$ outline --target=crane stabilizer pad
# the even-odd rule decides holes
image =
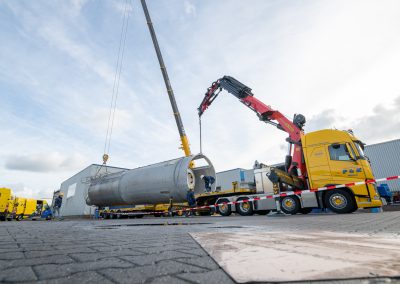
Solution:
[[[378,182],[400,179],[400,176],[390,176],[390,177],[375,179],[371,179],[363,181],[357,182],[353,182],[344,184],[328,186],[324,187],[307,190],[303,190],[289,191],[277,194],[263,195],[252,198],[229,202],[224,202],[217,204],[201,206],[197,207],[184,208],[177,210],[173,210],[169,212],[174,213],[179,213],[187,211],[195,211],[203,209],[212,209],[216,208],[220,206],[229,205],[234,205],[242,203],[252,202],[261,200],[278,198],[293,195],[300,195],[303,193],[307,193],[323,191],[331,190],[339,188],[345,188],[354,186],[358,185],[369,184],[374,184]],[[139,215],[150,215],[163,213],[159,211],[153,212],[129,213],[117,213],[123,215],[132,215],[130,216]]]

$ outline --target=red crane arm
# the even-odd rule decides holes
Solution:
[[[235,96],[245,105],[255,112],[260,119],[265,122],[271,124],[288,133],[291,141],[287,142],[295,143],[299,143],[301,138],[302,128],[305,122],[304,116],[300,115],[296,116],[293,122],[286,118],[283,114],[260,101],[252,95],[251,89],[235,79],[229,76],[224,76],[224,77],[214,82],[207,91],[203,100],[198,109],[200,117],[217,97],[220,92],[224,89]]]
[[[285,166],[287,171],[292,173],[295,168],[295,174],[304,180],[304,174],[306,174],[306,166],[303,157],[303,153],[301,143],[301,136],[303,133],[303,127],[305,123],[305,118],[302,114],[295,115],[293,121],[291,121],[284,116],[281,112],[273,109],[256,98],[253,95],[250,88],[230,76],[224,76],[224,77],[216,81],[208,88],[204,98],[198,109],[199,118],[217,97],[223,88],[236,97],[245,105],[256,113],[260,120],[273,125],[289,134],[289,136],[286,140],[289,144],[289,154],[286,159]]]

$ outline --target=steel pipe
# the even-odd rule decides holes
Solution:
[[[188,189],[194,189],[194,194],[203,193],[205,188],[204,181],[199,177],[203,175],[216,177],[215,170],[210,160],[202,154],[180,158],[134,169],[106,175],[91,180],[86,201],[87,205],[105,206],[126,205],[155,204],[168,203],[171,197],[174,202],[185,202]],[[215,182],[212,186],[212,191],[215,191]],[[190,164],[197,166],[191,169]]]

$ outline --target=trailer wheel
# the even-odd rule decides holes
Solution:
[[[340,214],[350,213],[354,212],[357,208],[357,207],[351,195],[351,194],[344,190],[340,189],[335,189],[337,190],[331,190],[326,193],[324,200],[327,207],[334,212]]]
[[[228,216],[232,214],[231,206],[227,204],[223,204],[219,206],[217,210],[220,215],[224,216]],[[218,205],[219,204],[226,202],[228,203],[230,201],[227,199],[221,199],[218,201]]]
[[[294,215],[298,213],[301,208],[300,202],[296,195],[292,195],[291,196],[287,196],[282,198],[280,203],[281,207],[281,209],[285,214],[289,214]]]
[[[116,219],[121,219],[122,217],[121,212],[119,209],[115,215]]]
[[[313,208],[301,208],[300,211],[301,214],[307,214],[311,213],[312,209]]]
[[[271,211],[269,210],[259,210],[255,212],[257,213],[255,214],[262,215],[266,215]]]
[[[236,204],[236,211],[242,216],[249,216],[253,215],[253,202],[244,202]],[[240,197],[242,198],[238,198],[237,201],[249,199],[245,197]]]

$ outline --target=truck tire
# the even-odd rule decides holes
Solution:
[[[271,211],[269,210],[259,210],[255,212],[256,214],[261,215],[266,215]]]
[[[299,201],[298,197],[294,195],[290,195],[290,196],[283,197],[280,202],[281,207],[280,205],[282,211],[286,214],[294,215],[298,213],[300,211],[301,207],[300,201]]]
[[[217,210],[219,214],[223,216],[227,216],[231,215],[232,211],[231,209],[231,205],[227,205],[227,204],[225,205],[220,205]],[[230,202],[229,201],[228,199],[221,199],[216,203],[219,204],[226,202]]]
[[[342,189],[336,189],[334,190],[329,190],[325,195],[324,201],[326,206],[332,211],[339,214],[343,214],[350,213],[354,212],[357,208],[357,207],[351,194],[348,192]]]
[[[253,202],[242,202],[244,203],[240,203],[236,204],[236,211],[242,216],[249,216],[253,215]],[[249,199],[245,197],[240,197],[242,198],[238,198],[237,201]]]
[[[311,213],[312,209],[313,208],[301,208],[300,211],[301,214],[307,214]]]

